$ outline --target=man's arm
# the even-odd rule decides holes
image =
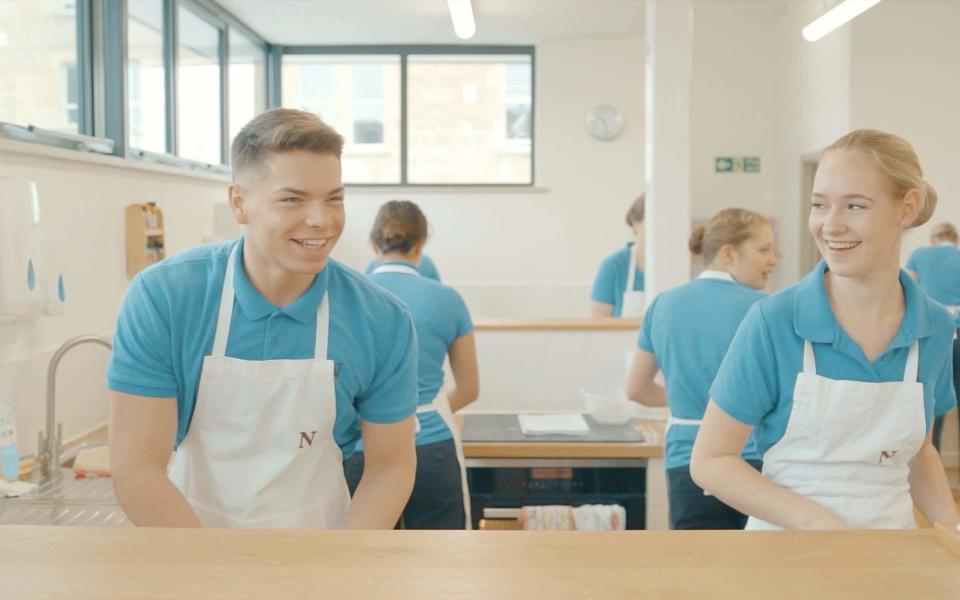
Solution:
[[[401,421],[389,424],[379,424],[361,419],[362,436],[364,451],[364,470],[346,517],[345,527],[351,529],[391,529],[396,525],[412,491],[416,473],[416,458],[414,424],[414,416]]]
[[[167,466],[175,440],[178,423],[176,398],[156,398],[113,392],[109,429],[112,481],[118,500],[131,521],[138,526],[167,527],[201,527],[200,520],[186,499],[167,476]]]

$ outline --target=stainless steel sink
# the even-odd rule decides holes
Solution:
[[[71,467],[79,447],[65,456],[61,467],[47,476],[42,475],[39,469],[34,471],[32,481],[38,484],[38,488],[32,492],[16,498],[0,498],[0,525],[59,525],[82,526],[131,526],[115,496],[112,485],[112,479],[108,477],[98,477],[76,478]]]
[[[72,467],[77,454],[84,449],[105,445],[104,442],[85,442],[63,451],[61,425],[56,422],[56,372],[60,361],[69,350],[79,345],[91,343],[111,349],[110,341],[98,336],[86,335],[70,339],[55,351],[48,367],[46,405],[46,431],[39,434],[38,451],[31,480],[39,486],[35,491],[17,498],[0,498],[0,525],[9,524],[92,526],[131,526],[117,501],[112,486],[112,479],[95,477],[76,479]]]

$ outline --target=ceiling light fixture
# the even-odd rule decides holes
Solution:
[[[472,38],[476,32],[476,28],[471,0],[447,0],[447,3],[455,33],[459,38],[464,40]]]
[[[842,25],[846,23],[880,2],[882,0],[844,0],[802,29],[802,35],[808,41],[813,42],[820,39]]]

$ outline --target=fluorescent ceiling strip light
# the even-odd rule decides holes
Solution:
[[[455,33],[459,38],[464,40],[472,38],[476,32],[476,28],[471,0],[447,0],[447,3]]]
[[[818,40],[880,2],[882,0],[845,0],[806,26],[802,31],[803,37],[808,41],[813,42]]]

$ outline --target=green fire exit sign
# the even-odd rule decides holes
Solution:
[[[715,173],[733,173],[737,172],[752,173],[758,173],[761,169],[761,158],[756,156],[751,156],[747,157],[715,157]]]

